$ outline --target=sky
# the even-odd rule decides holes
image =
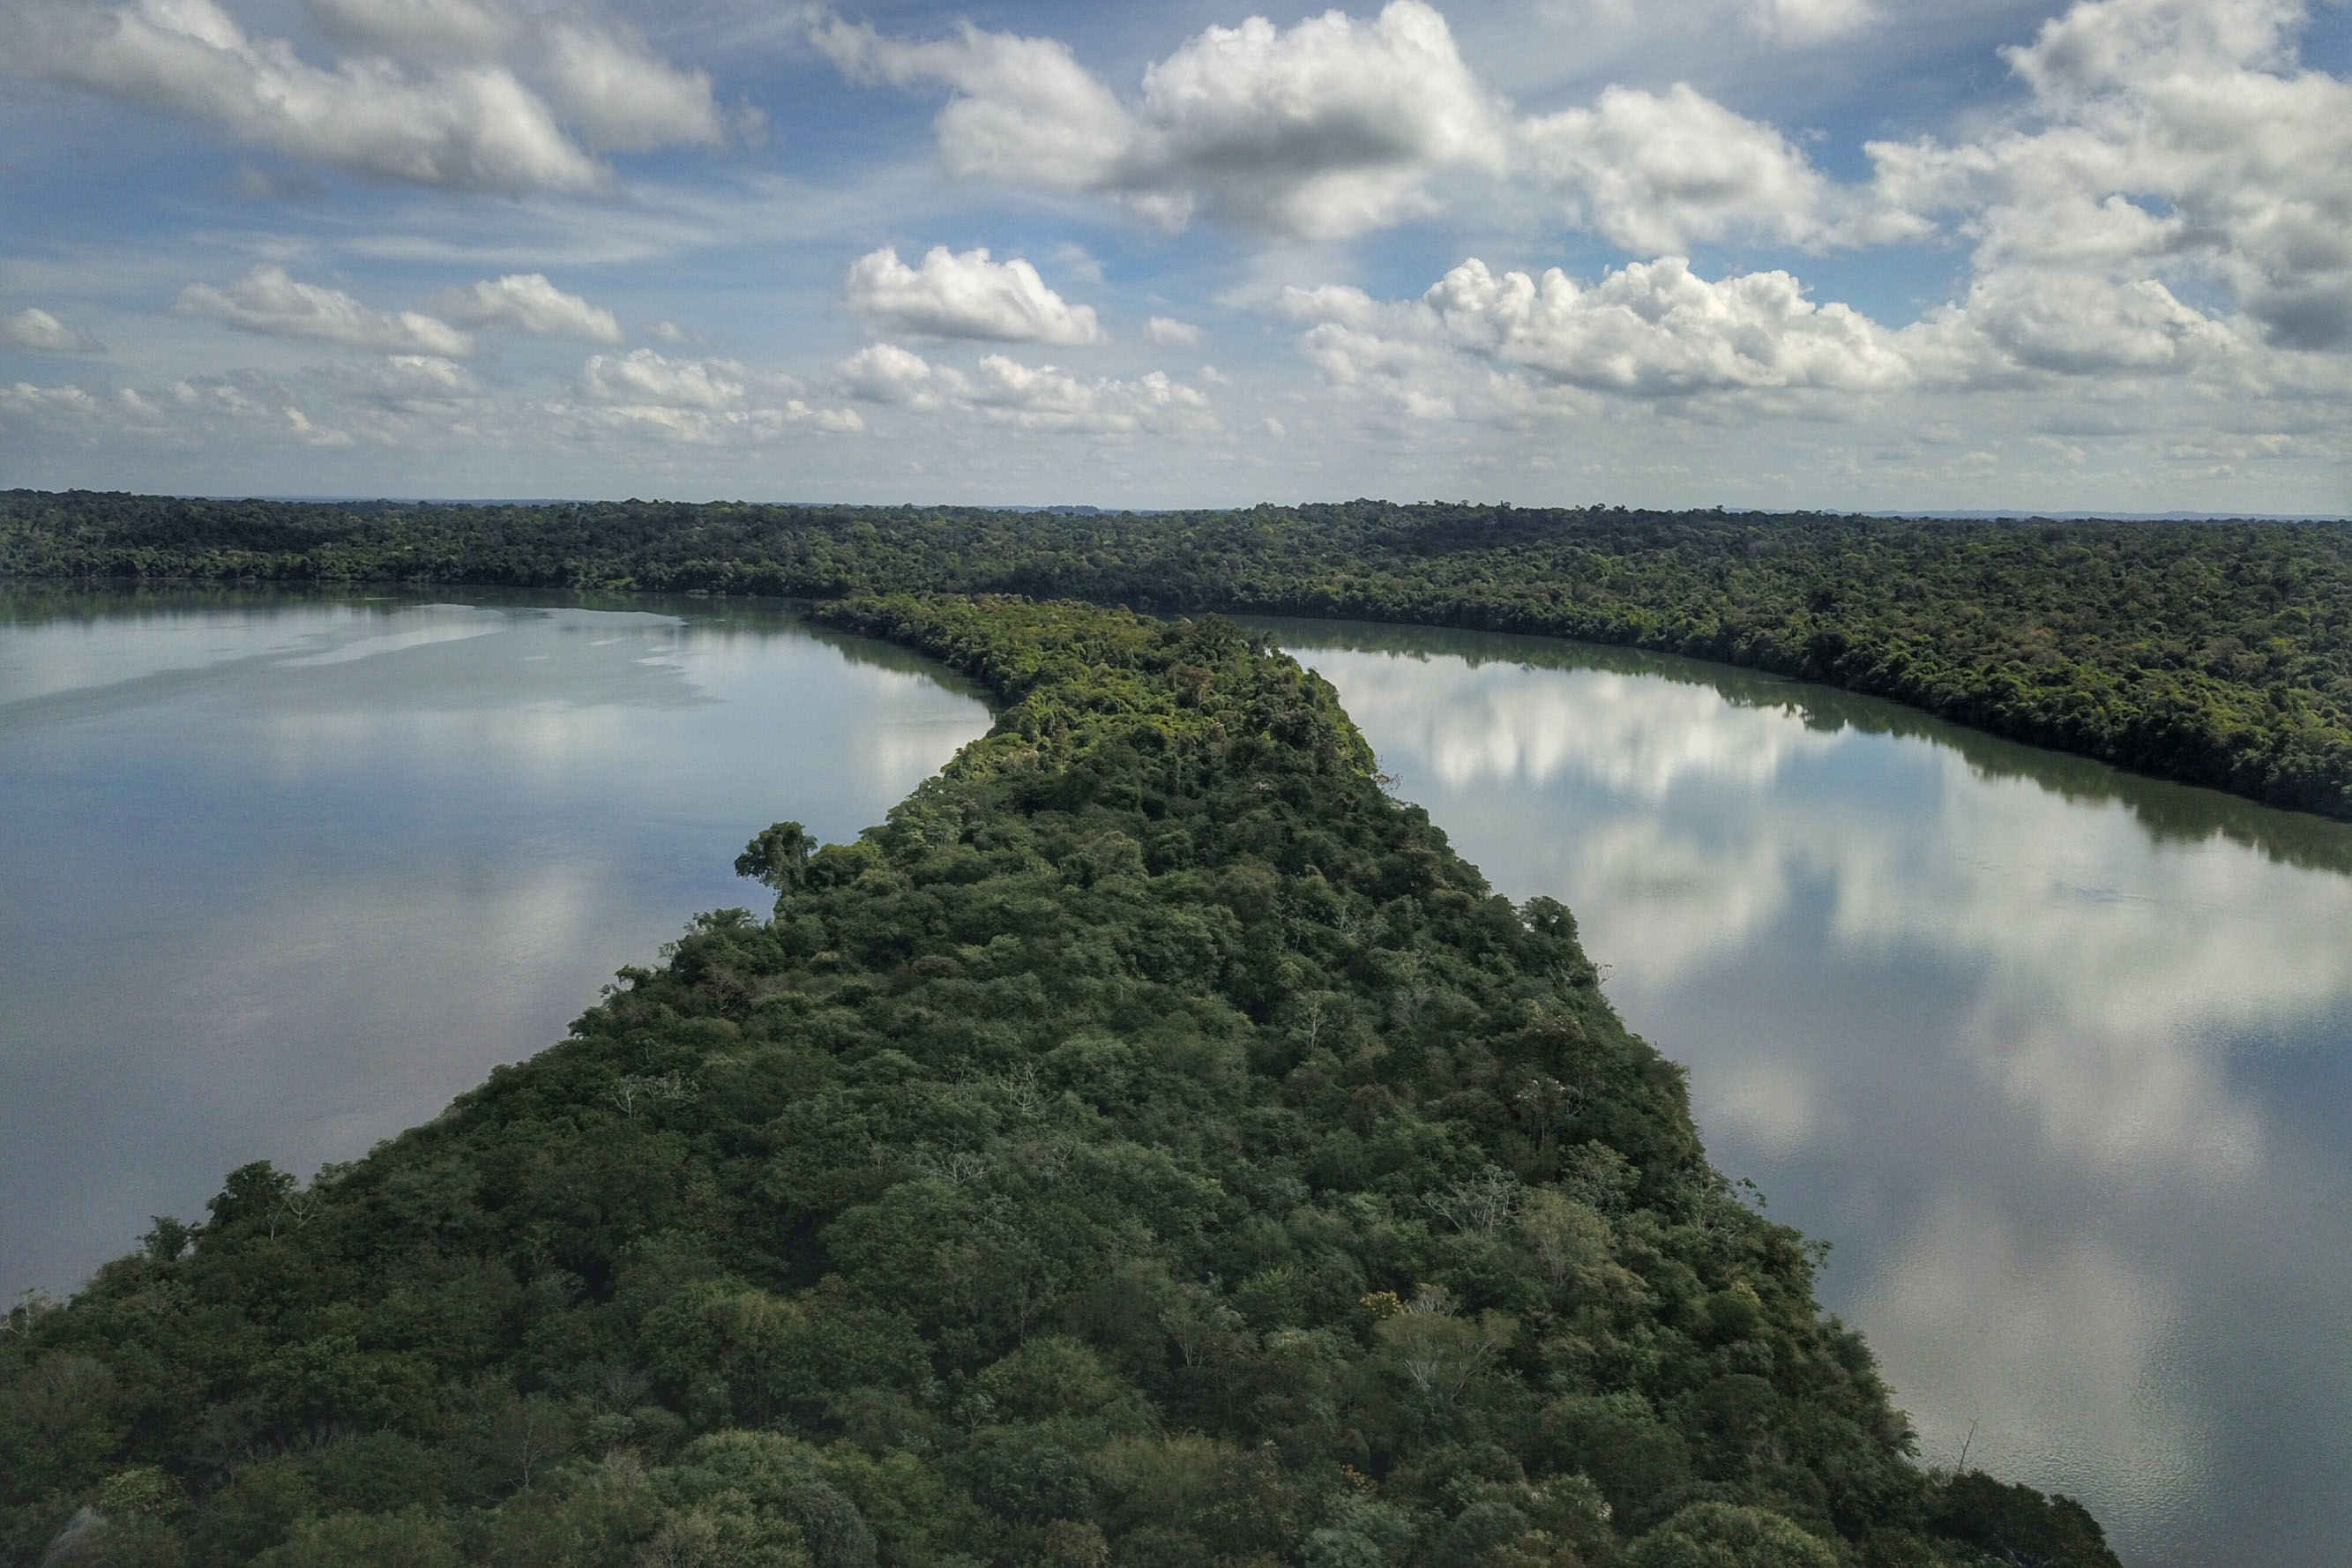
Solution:
[[[805,5],[784,0],[0,0],[0,485],[206,494],[1207,506],[1350,498],[1894,510],[2352,513],[2352,11],[2337,0],[1404,0],[1329,11],[1205,0],[1133,7],[1043,0]]]

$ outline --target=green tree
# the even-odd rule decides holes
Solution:
[[[735,874],[760,881],[784,895],[798,889],[804,880],[808,861],[818,847],[798,821],[780,821],[770,826],[754,837],[735,861]]]

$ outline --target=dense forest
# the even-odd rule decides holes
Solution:
[[[1337,616],[1547,635],[1693,655],[1885,696],[1994,733],[2286,806],[2352,817],[2352,528],[2338,524],[1906,521],[1370,502],[1153,515],[629,502],[489,507],[207,501],[17,491],[0,496],[0,576],[312,582],[404,581],[834,597],[876,592],[1017,593],[1150,609]]]
[[[1390,798],[1328,685],[1230,625],[1018,601],[894,598],[824,606],[827,625],[889,638],[963,670],[1003,704],[994,728],[856,842],[819,846],[787,821],[755,837],[736,868],[774,891],[772,910],[704,915],[653,967],[627,969],[562,1042],[461,1098],[439,1118],[306,1184],[261,1163],[234,1171],[199,1224],[166,1219],[68,1304],[21,1307],[0,1333],[0,1563],[293,1568],[1911,1568],[2115,1563],[2083,1509],[1981,1476],[1926,1474],[1864,1344],[1814,1303],[1816,1251],[1706,1164],[1676,1070],[1613,1016],[1560,905],[1498,899],[1419,810]]]

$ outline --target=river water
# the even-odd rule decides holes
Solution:
[[[1552,642],[1321,623],[1257,623],[1331,680],[1395,778],[1504,892],[1569,902],[1619,1011],[1690,1073],[1693,1099],[1715,1163],[1761,1185],[1774,1216],[1833,1243],[1823,1300],[1865,1331],[1933,1461],[1969,1463],[2082,1498],[2132,1563],[2164,1568],[2352,1563],[2352,829],[1990,740],[1885,704],[1711,666]],[[750,833],[783,816],[836,840],[874,821],[987,722],[973,695],[892,648],[813,633],[785,611],[710,603],[81,595],[0,589],[0,1289],[65,1289],[164,1212],[193,1215],[227,1167],[263,1155],[301,1173],[431,1114],[488,1069],[553,1041],[619,963],[646,960],[697,910],[761,900],[729,867]]]
[[[556,1041],[622,963],[646,962],[698,911],[772,898],[730,868],[746,840],[772,819],[796,817],[826,840],[854,837],[988,725],[985,705],[891,646],[814,634],[785,612],[682,601],[616,611],[519,602],[62,595],[0,590],[0,1289],[65,1289],[131,1244],[155,1213],[196,1217],[230,1167],[261,1156],[304,1175],[435,1113],[488,1070]]]

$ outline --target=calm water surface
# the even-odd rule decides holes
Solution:
[[[1998,742],[1885,704],[1710,666],[1527,639],[1277,621],[1262,624],[1332,683],[1391,772],[1503,892],[1570,903],[1619,1011],[1691,1074],[1692,1097],[1714,1162],[1765,1189],[1772,1215],[1833,1242],[1825,1301],[1864,1330],[1933,1461],[1969,1463],[2082,1498],[2106,1523],[2128,1563],[2184,1568],[2352,1563],[2352,829]]]
[[[730,872],[744,840],[774,818],[797,816],[825,839],[851,838],[988,725],[984,706],[892,647],[815,634],[783,613],[683,603],[614,612],[515,603],[59,596],[0,589],[0,1291],[70,1289],[99,1261],[128,1249],[154,1213],[197,1216],[227,1168],[261,1156],[303,1174],[429,1116],[498,1064],[553,1042],[621,963],[646,961],[697,912],[768,897]]]

